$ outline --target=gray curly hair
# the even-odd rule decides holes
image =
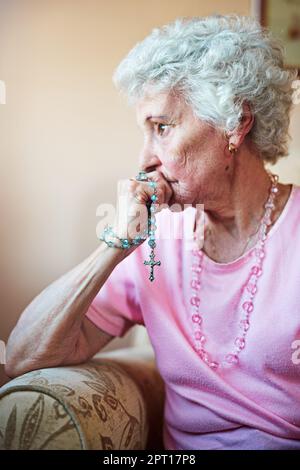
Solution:
[[[114,73],[113,80],[117,88],[126,94],[130,104],[134,104],[137,99],[141,98],[149,85],[154,92],[161,92],[169,90],[179,91],[198,117],[226,131],[231,131],[237,127],[243,115],[243,102],[248,103],[254,116],[254,124],[249,135],[262,159],[273,164],[281,157],[286,156],[288,152],[288,132],[293,93],[292,84],[298,72],[285,69],[283,63],[283,49],[280,43],[252,17],[232,15],[216,15],[207,17],[180,18],[160,28],[153,29],[150,35],[136,45],[120,63]]]

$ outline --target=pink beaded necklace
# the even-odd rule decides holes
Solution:
[[[275,199],[278,192],[278,176],[268,173],[271,180],[271,185],[268,199],[264,206],[265,211],[260,223],[259,232],[259,239],[254,250],[255,260],[250,270],[250,273],[244,286],[243,287],[240,302],[238,307],[241,312],[241,319],[239,323],[240,330],[240,334],[235,338],[232,350],[225,355],[224,360],[220,363],[213,359],[211,355],[206,349],[205,345],[208,339],[204,332],[203,325],[203,313],[200,307],[201,300],[199,296],[201,283],[201,274],[203,270],[203,251],[195,248],[193,251],[192,277],[190,285],[192,290],[192,295],[190,299],[191,309],[190,313],[193,330],[193,338],[194,348],[199,356],[210,368],[215,370],[221,367],[227,367],[239,364],[239,355],[244,349],[246,345],[246,339],[247,333],[250,327],[250,316],[254,309],[254,299],[257,292],[257,286],[258,280],[262,273],[263,263],[265,256],[265,243],[267,236],[268,226],[270,226],[272,213],[275,207]]]

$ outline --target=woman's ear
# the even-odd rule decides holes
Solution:
[[[235,130],[228,134],[229,139],[229,143],[233,144],[238,149],[243,142],[247,134],[249,133],[253,126],[254,122],[254,117],[250,107],[249,103],[245,101],[243,104],[243,114],[238,127]]]

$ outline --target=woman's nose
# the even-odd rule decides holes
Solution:
[[[161,166],[161,162],[159,158],[156,154],[151,147],[147,146],[144,145],[139,155],[139,166],[142,170],[147,172],[155,170],[160,164]]]

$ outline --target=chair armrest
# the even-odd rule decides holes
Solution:
[[[156,367],[153,350],[147,346],[127,348],[99,353],[89,362],[76,366],[47,368],[29,372],[5,384],[0,390],[0,449],[163,449],[162,436],[164,396],[164,385]]]

